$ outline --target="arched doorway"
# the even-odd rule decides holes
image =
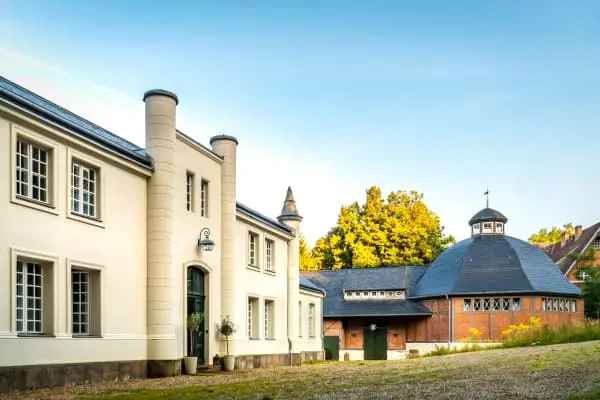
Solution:
[[[187,270],[187,316],[196,312],[200,313],[203,317],[202,321],[198,330],[195,334],[193,342],[193,347],[188,333],[188,342],[187,347],[188,354],[198,357],[198,365],[202,365],[205,364],[205,321],[206,317],[205,306],[205,273],[200,269],[196,267],[189,267]]]

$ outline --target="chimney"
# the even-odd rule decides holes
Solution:
[[[561,244],[560,242],[561,248],[565,246],[567,243],[569,239],[569,235],[568,232],[564,231],[561,236]]]
[[[575,227],[575,240],[578,240],[581,236],[583,230],[581,225],[579,225]]]

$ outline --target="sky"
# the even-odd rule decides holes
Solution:
[[[166,89],[178,94],[177,125],[180,130],[207,145],[211,136],[222,133],[238,137],[238,200],[274,218],[279,214],[288,184],[293,187],[305,236],[311,244],[335,225],[340,206],[364,199],[367,187],[378,184],[384,193],[397,190],[416,190],[423,193],[427,205],[439,216],[446,232],[461,240],[469,236],[468,219],[485,205],[484,190],[491,189],[490,205],[508,216],[507,234],[525,239],[541,227],[560,226],[568,222],[587,226],[600,220],[596,199],[600,197],[597,157],[600,153],[600,3],[594,1],[562,2],[455,1],[283,2],[91,2],[0,0],[0,74],[137,144],[144,147],[144,106],[141,95],[150,88]]]

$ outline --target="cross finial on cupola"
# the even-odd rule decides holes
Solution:
[[[290,221],[301,221],[302,219],[298,212],[291,187],[288,187],[285,200],[282,209],[281,214],[278,218],[279,222]]]

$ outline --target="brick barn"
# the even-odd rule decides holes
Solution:
[[[583,302],[578,288],[567,280],[557,265],[542,251],[528,243],[505,234],[506,216],[495,210],[485,207],[469,221],[472,235],[443,252],[430,266],[408,266],[311,272],[303,275],[326,292],[323,314],[324,342],[327,357],[334,359],[393,359],[405,357],[410,349],[423,353],[442,345],[460,345],[469,339],[471,327],[481,332],[478,340],[484,342],[499,342],[502,338],[502,331],[512,324],[526,322],[533,316],[539,317],[544,324],[554,325],[571,324],[583,321]]]

